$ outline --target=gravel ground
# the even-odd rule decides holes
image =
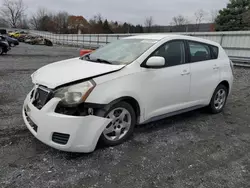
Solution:
[[[79,54],[79,49],[67,47],[58,47],[33,46],[21,44],[5,56],[0,56],[0,167],[0,187],[22,188],[33,187],[68,187],[117,187],[122,188],[126,187],[147,188],[161,187],[176,188],[246,188],[250,186],[250,69],[236,68],[235,82],[232,94],[223,113],[218,115],[210,115],[204,110],[199,110],[159,121],[143,126],[137,127],[133,138],[122,145],[108,148],[98,147],[96,151],[90,154],[75,154],[58,151],[47,146],[36,140],[26,128],[21,117],[21,108],[25,96],[31,88],[30,74],[40,67],[52,62],[76,56]]]

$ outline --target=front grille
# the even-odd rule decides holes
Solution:
[[[69,139],[70,135],[68,134],[66,134],[54,132],[52,136],[52,141],[59,144],[64,145],[66,145]]]
[[[33,105],[39,109],[43,109],[41,108],[50,100],[52,95],[52,91],[44,87],[40,86],[38,88],[33,90],[31,94],[31,96],[33,99]]]

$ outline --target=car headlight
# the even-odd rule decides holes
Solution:
[[[94,81],[90,80],[92,81],[88,81],[74,85],[62,88],[56,91],[54,97],[61,98],[62,100],[61,102],[66,105],[73,105],[81,103],[85,101],[89,95],[96,85]]]

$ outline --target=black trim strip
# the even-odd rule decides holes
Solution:
[[[121,68],[116,70],[112,71],[97,75],[93,76],[78,80],[74,81],[64,84],[60,85],[53,89],[54,90],[61,89],[59,88],[65,87],[76,84],[86,81],[102,76],[116,72],[117,72],[124,68],[125,67],[127,66],[125,64],[125,66]]]
[[[199,105],[191,107],[176,111],[165,114],[164,114],[157,116],[151,118],[140,124],[143,124],[141,125],[145,124],[155,121],[156,121],[169,117],[177,115],[191,111],[204,107],[206,105]]]

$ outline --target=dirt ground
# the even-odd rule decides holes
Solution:
[[[0,187],[21,188],[64,187],[69,188],[90,187],[127,188],[154,188],[158,187],[171,188],[250,188],[250,69],[235,68],[235,82],[232,94],[223,113],[218,115],[208,114],[204,109],[169,118],[136,128],[134,136],[127,142],[119,146],[107,148],[98,147],[96,151],[90,154],[75,154],[63,152],[53,149],[36,140],[24,125],[21,115],[22,102],[32,86],[30,74],[40,67],[52,62],[76,56],[79,54],[79,49],[67,47],[56,47],[34,46],[22,44],[12,49],[7,56],[0,56]]]

